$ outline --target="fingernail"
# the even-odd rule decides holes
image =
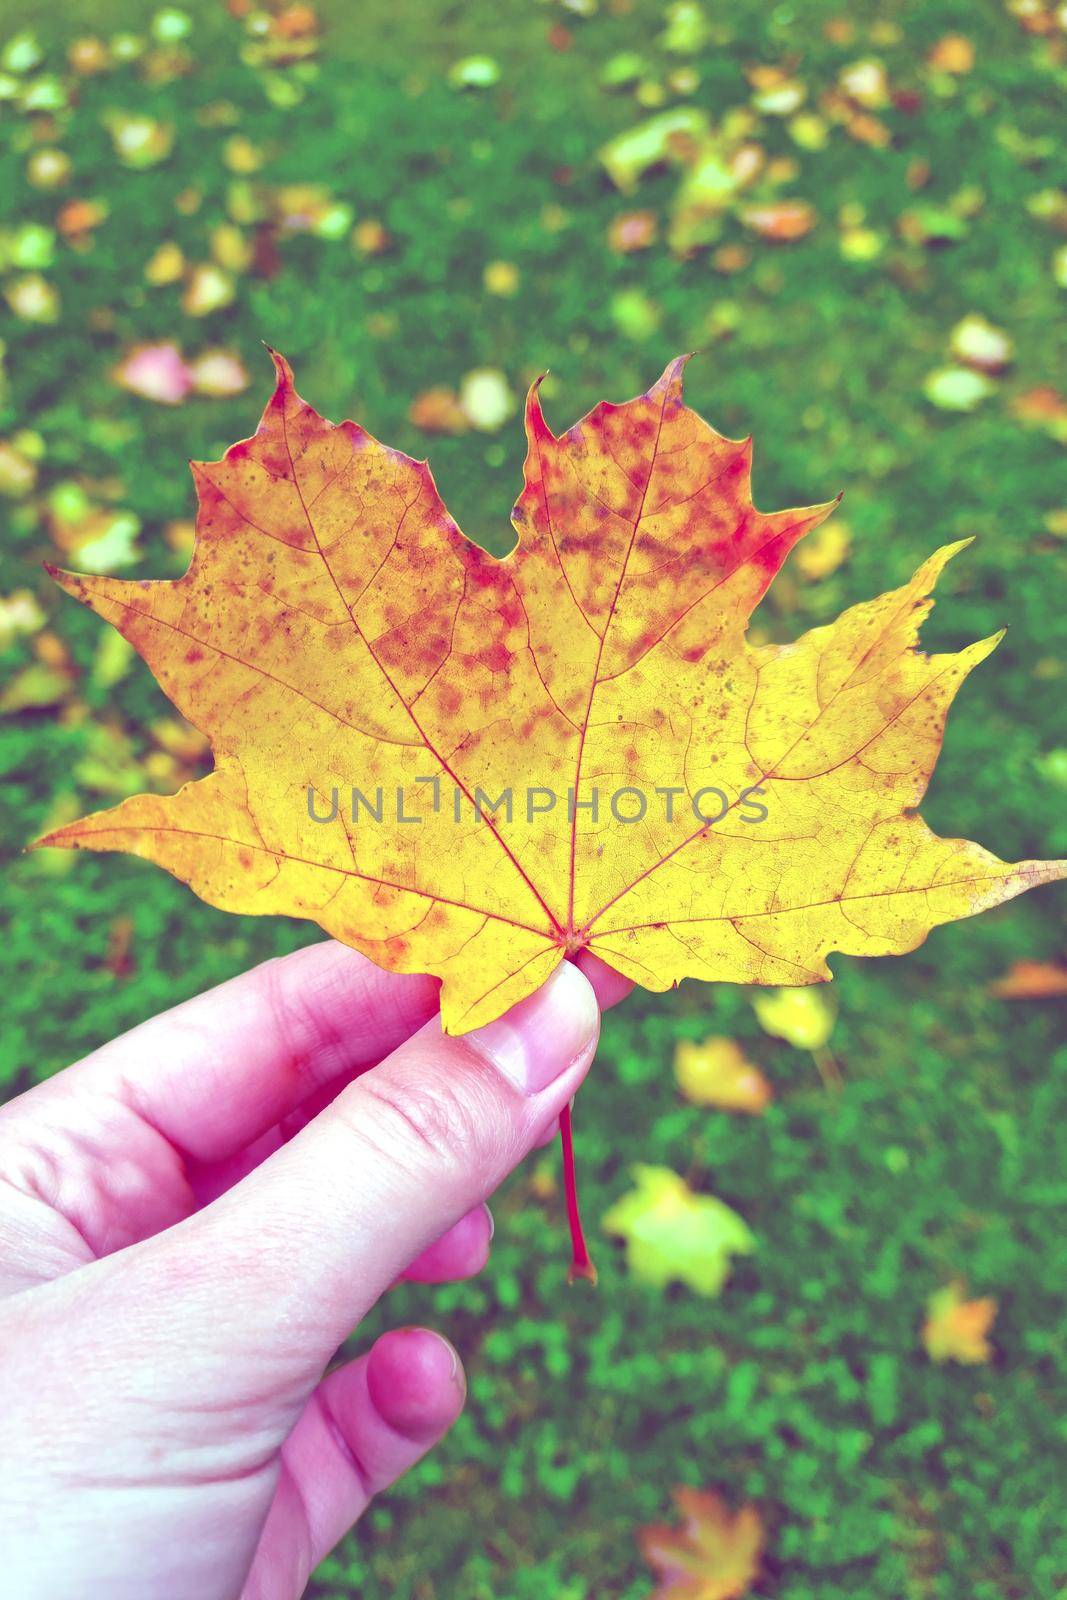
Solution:
[[[599,1030],[599,1012],[592,986],[573,963],[563,960],[541,988],[497,1020],[465,1036],[467,1044],[489,1061],[522,1095],[533,1096],[549,1086],[582,1054],[594,1044]]]
[[[452,1381],[457,1381],[462,1370],[461,1360],[456,1349],[449,1339],[438,1330],[419,1325],[413,1325],[411,1331],[434,1339],[447,1351],[450,1365],[450,1371],[449,1375]]]

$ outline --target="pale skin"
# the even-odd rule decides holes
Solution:
[[[441,1034],[434,979],[384,974],[355,952],[328,941],[266,965],[148,1022],[0,1109],[0,1535],[5,1592],[37,1600],[298,1600],[312,1571],[368,1506],[445,1434],[463,1407],[467,1387],[457,1352],[429,1328],[396,1329],[353,1360],[330,1367],[341,1344],[399,1277],[435,1282],[472,1275],[487,1263],[492,1226],[485,1200],[531,1148],[548,1140],[593,1060],[601,1012],[630,986],[591,956],[561,965],[542,989],[498,1022],[458,1040]]]

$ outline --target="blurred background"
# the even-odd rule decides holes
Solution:
[[[980,535],[948,573],[925,639],[946,649],[1009,625],[1006,642],[960,694],[925,813],[938,832],[975,838],[1007,858],[1067,854],[1065,697],[1067,156],[1063,142],[1067,12],[1051,0],[733,0],[563,0],[186,6],[0,2],[0,763],[5,851],[0,1087],[11,1095],[142,1018],[316,934],[305,925],[227,917],[137,860],[20,851],[42,830],[146,787],[168,792],[210,767],[208,752],[121,639],[50,586],[40,562],[154,578],[184,571],[194,534],[189,457],[212,458],[253,429],[271,382],[263,339],[287,353],[308,400],[431,462],[445,500],[468,535],[502,553],[521,473],[520,394],[544,367],[546,414],[559,431],[598,400],[642,392],[677,351],[695,348],[687,396],[723,433],[755,435],[756,500],[766,509],[846,495],[840,513],[793,556],[755,620],[763,637],[787,638],[900,581],[939,543]],[[469,1410],[444,1448],[373,1513],[313,1581],[315,1600],[633,1600],[667,1590],[641,1551],[644,1525],[678,1521],[675,1487],[705,1488],[693,1600],[1053,1600],[1067,1585],[1067,1525],[1054,1488],[1064,1472],[1067,1083],[1063,894],[1052,888],[950,929],[900,961],[836,960],[832,987],[780,994],[691,984],[614,1012],[576,1118],[579,1171],[601,1288],[570,1290],[557,1151],[543,1152],[499,1196],[493,1263],[477,1285],[394,1294],[382,1321],[437,1321],[463,1350],[472,1382]]]

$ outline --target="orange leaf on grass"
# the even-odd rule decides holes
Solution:
[[[734,1513],[717,1493],[679,1486],[672,1496],[684,1519],[680,1528],[654,1524],[639,1530],[637,1536],[642,1555],[660,1579],[649,1600],[742,1600],[758,1576],[765,1536],[760,1515],[754,1506],[747,1504]]]
[[[744,225],[766,240],[776,243],[791,242],[803,237],[814,227],[817,217],[813,207],[805,201],[795,200],[784,201],[748,206],[741,211],[741,219]]]
[[[409,420],[424,432],[456,435],[469,431],[471,424],[456,392],[444,386],[434,386],[417,395],[410,405],[408,413]]]
[[[762,1114],[773,1097],[772,1087],[757,1065],[749,1061],[738,1042],[726,1037],[710,1037],[701,1042],[679,1041],[675,1049],[674,1064],[675,1077],[682,1092],[692,1103],[752,1114]]]
[[[145,795],[53,831],[41,843],[133,852],[159,863],[224,910],[304,916],[389,969],[439,975],[445,1027],[459,1033],[491,1020],[539,986],[562,958],[587,948],[636,982],[661,991],[685,978],[797,986],[829,980],[828,952],[875,956],[913,950],[934,926],[984,909],[1067,872],[1064,863],[1005,864],[974,843],[936,838],[918,815],[954,693],[998,638],[927,658],[915,645],[935,581],[960,544],[942,548],[902,586],[785,645],[747,643],[746,623],[794,544],[828,515],[832,504],[764,514],[752,506],[750,443],[725,440],[683,402],[681,359],[644,395],[623,405],[603,403],[559,436],[545,422],[535,384],[527,400],[525,485],[513,512],[518,544],[499,561],[465,538],[443,507],[427,465],[384,446],[353,422],[331,426],[297,395],[288,365],[277,357],[277,386],[254,436],[194,470],[200,499],[197,548],[183,579],[149,582],[56,572],[59,583],[120,629],[142,654],[179,710],[211,740],[216,770],[172,796]],[[353,823],[349,800],[354,787],[367,803]]]
[[[927,56],[928,64],[937,71],[957,75],[965,75],[973,69],[975,62],[975,47],[968,37],[958,34],[951,34],[939,39]]]
[[[989,1336],[998,1308],[998,1301],[990,1296],[968,1301],[960,1284],[953,1284],[932,1294],[927,1302],[926,1317],[921,1330],[922,1342],[930,1358],[937,1363],[952,1360],[965,1365],[987,1364],[993,1353]]]
[[[1014,963],[1004,976],[990,985],[989,993],[997,998],[1013,1000],[1046,999],[1067,995],[1067,965],[1030,959],[1023,959]]]

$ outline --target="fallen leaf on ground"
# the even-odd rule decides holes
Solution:
[[[852,536],[850,527],[838,517],[820,526],[808,539],[799,544],[794,560],[796,567],[805,578],[815,581],[828,577],[842,564],[851,550]]]
[[[54,708],[66,702],[77,680],[72,671],[36,661],[11,673],[0,688],[0,715],[10,715],[26,711],[38,711]]]
[[[38,469],[33,457],[17,447],[12,441],[0,439],[0,497],[19,499],[29,495],[37,484]]]
[[[1043,999],[1067,995],[1067,965],[1052,962],[1024,959],[1015,962],[1003,977],[990,985],[989,994],[1002,999]]]
[[[649,1600],[743,1600],[758,1576],[765,1536],[760,1516],[755,1507],[747,1504],[734,1513],[719,1494],[680,1486],[672,1495],[684,1520],[680,1528],[659,1524],[637,1530],[640,1551],[660,1581]]]
[[[193,386],[193,378],[176,344],[170,340],[156,344],[141,344],[132,348],[113,371],[114,381],[138,396],[163,404],[178,405],[184,400]]]
[[[712,1037],[701,1042],[681,1041],[676,1046],[674,1061],[675,1077],[684,1095],[694,1103],[756,1114],[761,1113],[773,1098],[771,1086],[759,1068],[748,1060],[739,1044],[730,1038]]]
[[[17,638],[37,634],[44,625],[46,618],[34,594],[28,589],[22,588],[7,596],[0,596],[0,651],[7,651]]]
[[[86,239],[93,229],[105,221],[109,213],[109,207],[106,201],[90,199],[72,199],[60,208],[56,218],[56,226],[59,233],[73,242]]]
[[[953,329],[950,340],[951,353],[958,359],[981,372],[996,374],[1004,370],[1013,360],[1013,344],[1008,334],[977,313],[971,313],[964,317]]]
[[[675,1281],[684,1283],[696,1292],[709,1297],[718,1296],[729,1274],[733,1256],[752,1254],[757,1243],[742,1218],[719,1198],[694,1192],[681,1176],[668,1168],[638,1164],[633,1170],[636,1187],[618,1200],[603,1217],[604,1230],[625,1240],[628,1267],[634,1276],[658,1288]]]
[[[649,247],[656,239],[657,223],[655,213],[646,210],[623,213],[616,217],[610,225],[608,236],[609,248],[618,253],[631,253]]]
[[[165,341],[157,344],[142,344],[132,347],[113,371],[114,381],[134,394],[161,404],[179,405],[192,393],[213,397],[231,396],[243,391],[250,379],[240,357],[224,349],[210,348],[188,362],[175,342]]]
[[[243,392],[250,380],[244,364],[239,357],[224,349],[212,348],[202,352],[189,363],[189,369],[195,393],[210,397],[228,397]]]
[[[1011,408],[1016,418],[1026,426],[1042,430],[1061,443],[1067,443],[1067,398],[1051,386],[1037,386],[1016,396],[1011,403]]]
[[[600,150],[599,158],[613,183],[624,193],[632,192],[643,174],[664,163],[678,164],[690,161],[710,134],[710,122],[706,112],[696,106],[676,106],[617,136]]]
[[[767,1033],[785,1040],[796,1048],[816,1051],[825,1046],[831,1035],[835,1018],[835,1008],[827,996],[819,991],[803,988],[792,988],[760,993],[753,997],[753,1005],[758,1021]]]
[[[409,420],[424,432],[456,435],[469,431],[471,423],[456,392],[444,386],[434,386],[417,395],[409,408]]]
[[[927,57],[928,63],[935,71],[959,75],[967,74],[972,70],[975,62],[975,49],[971,40],[965,36],[956,34],[943,36],[934,46]]]
[[[232,275],[211,262],[194,265],[182,296],[182,309],[189,315],[199,317],[206,316],[230,304],[235,296],[236,288]]]
[[[744,225],[768,241],[778,243],[795,241],[810,232],[816,221],[816,213],[811,205],[803,201],[788,200],[771,204],[750,206],[742,209],[741,218]]]
[[[923,391],[928,401],[939,409],[966,412],[972,411],[984,400],[995,393],[995,386],[984,373],[963,366],[941,368],[929,374],[924,382]]]
[[[88,574],[109,574],[136,564],[143,555],[136,541],[142,527],[135,513],[118,508],[89,506],[79,517],[66,520],[53,509],[50,519],[54,539],[59,547],[78,561]]]
[[[517,407],[517,401],[510,389],[505,375],[496,368],[483,368],[466,373],[460,385],[459,404],[470,425],[482,431],[491,432],[499,430]]]
[[[998,1308],[998,1301],[990,1296],[968,1301],[960,1284],[953,1284],[932,1294],[927,1302],[926,1317],[921,1332],[923,1345],[931,1359],[938,1363],[952,1360],[965,1365],[975,1365],[987,1363],[993,1354],[989,1336]]]

